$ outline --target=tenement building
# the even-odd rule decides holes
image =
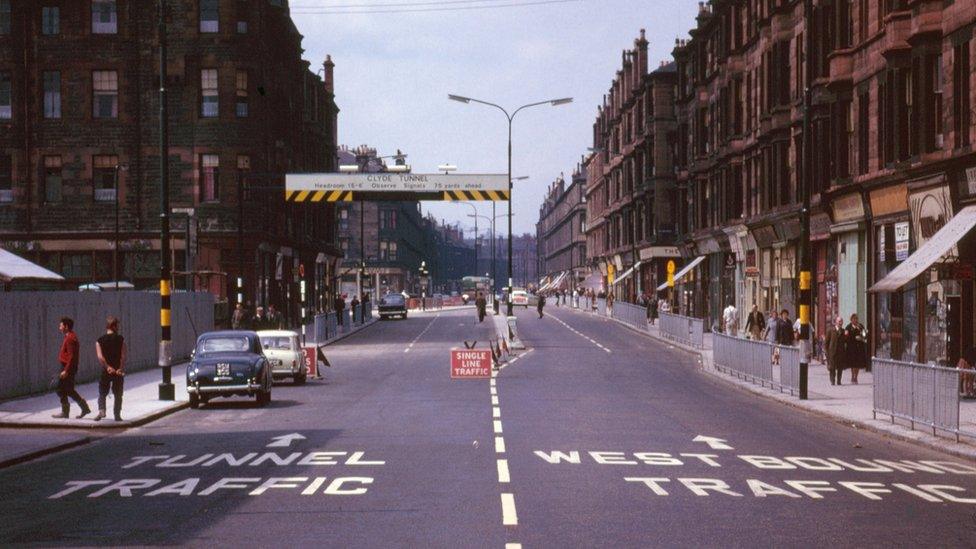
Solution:
[[[310,307],[322,305],[337,257],[332,207],[324,204],[284,204],[284,173],[333,171],[335,162],[336,108],[333,91],[333,63],[327,59],[318,74],[302,56],[301,38],[283,1],[171,0],[166,3],[168,120],[169,140],[168,163],[174,261],[177,287],[193,286],[234,300],[241,277],[243,299],[256,305],[274,302],[296,319],[302,285]],[[0,0],[0,239],[5,247],[60,273],[74,284],[122,279],[133,282],[137,288],[158,287],[160,236],[159,42],[156,1],[108,0],[72,1]]]
[[[976,3],[933,0],[839,0],[815,2],[812,18],[806,19],[801,0],[746,0],[703,3],[690,39],[678,41],[674,52],[678,73],[676,150],[679,193],[680,247],[685,264],[672,297],[682,312],[705,317],[718,327],[721,308],[734,303],[743,317],[752,305],[796,314],[798,258],[797,244],[801,238],[799,178],[804,142],[812,144],[810,240],[813,258],[815,335],[821,338],[832,317],[857,315],[867,323],[873,356],[954,365],[960,351],[974,343],[974,264],[976,245],[971,229],[976,222],[976,182],[974,70]],[[811,134],[803,135],[803,97],[808,83],[812,93]],[[807,63],[811,65],[813,81],[805,80]]]
[[[648,73],[647,41],[643,29],[632,50],[623,51],[622,65],[600,107],[593,129],[593,153],[586,161],[587,186],[586,193],[587,213],[586,240],[589,263],[603,275],[605,291],[614,291],[616,298],[634,302],[639,296],[652,294],[660,283],[666,280],[665,267],[667,262],[680,254],[674,246],[676,200],[672,140],[676,123],[674,93],[677,69],[673,63],[665,63]]]
[[[561,176],[551,184],[545,199],[540,207],[536,236],[540,277],[544,279],[539,289],[543,291],[556,290],[572,291],[581,288],[589,273],[587,266],[585,235],[583,231],[586,223],[586,206],[585,199],[586,177],[581,165],[577,165],[567,186],[565,179]]]

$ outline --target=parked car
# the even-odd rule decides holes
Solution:
[[[270,365],[273,380],[291,378],[297,384],[304,384],[307,379],[308,370],[304,351],[299,343],[298,335],[295,331],[279,330],[257,331],[265,355]]]
[[[512,301],[513,305],[519,305],[528,308],[529,302],[528,293],[523,289],[513,289],[512,295],[513,297]]]
[[[407,317],[407,306],[405,298],[401,294],[391,293],[381,298],[378,305],[379,316],[381,320],[395,316],[399,316],[405,320]]]
[[[192,355],[192,360],[186,371],[186,383],[191,408],[196,408],[215,397],[243,396],[254,397],[259,406],[267,405],[271,401],[272,375],[269,362],[263,351],[262,345],[258,334],[252,331],[235,331],[226,330],[205,333],[198,337],[197,343]]]

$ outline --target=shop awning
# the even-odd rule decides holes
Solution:
[[[0,249],[0,281],[7,282],[22,280],[61,281],[65,280],[62,276],[29,261],[13,253]]]
[[[639,260],[635,265],[630,268],[623,273],[614,280],[613,285],[617,284],[632,274],[635,270],[637,268],[642,264]]]
[[[698,256],[679,271],[674,275],[674,280],[677,284],[678,279],[679,280],[705,259],[705,256]],[[665,290],[668,286],[667,282],[666,282],[657,287],[657,291],[661,291]]]
[[[970,231],[976,224],[976,206],[968,206],[959,212],[916,251],[881,280],[876,283],[870,288],[868,292],[894,292],[921,274],[938,261]]]

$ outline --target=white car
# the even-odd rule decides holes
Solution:
[[[520,305],[526,308],[528,307],[529,303],[528,293],[524,290],[517,289],[512,292],[513,297],[512,301],[513,305]]]
[[[299,342],[299,337],[296,332],[284,330],[269,330],[257,332],[265,355],[271,367],[272,377],[275,380],[291,377],[296,384],[302,384],[306,382],[308,373],[305,354]]]

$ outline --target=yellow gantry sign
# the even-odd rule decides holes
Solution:
[[[443,200],[448,201],[505,201],[509,199],[509,191],[493,191],[495,190],[480,191],[476,190],[468,191],[458,190],[460,191],[447,191],[443,192]]]
[[[341,201],[345,202],[349,202],[353,200],[353,191],[297,191],[285,190],[285,200],[292,202],[337,202]]]
[[[491,174],[423,174],[382,172],[378,173],[348,173],[286,174],[284,199],[289,202],[401,201],[421,200],[434,201],[506,201],[510,199],[510,185],[507,175]]]

